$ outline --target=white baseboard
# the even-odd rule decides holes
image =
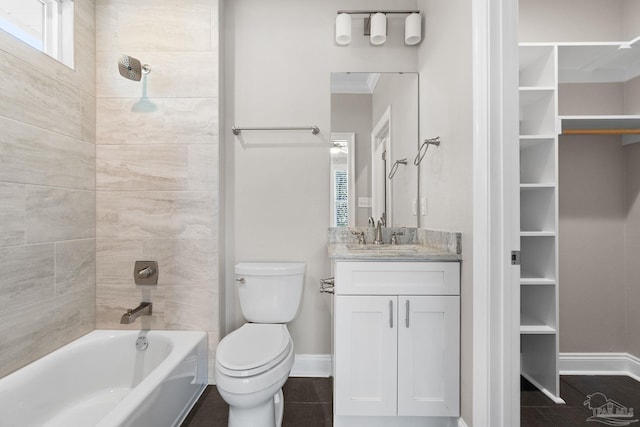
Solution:
[[[640,358],[627,353],[559,353],[559,370],[561,375],[626,375],[640,381]]]
[[[332,374],[332,356],[329,354],[296,354],[293,366],[290,375],[292,377],[330,377]]]

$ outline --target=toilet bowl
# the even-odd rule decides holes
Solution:
[[[214,374],[217,388],[221,396],[229,405],[228,427],[280,427],[283,419],[284,400],[281,388],[289,376],[294,360],[294,345],[285,323],[293,319],[297,313],[301,298],[304,268],[304,263],[243,263],[236,266],[236,270],[240,304],[245,318],[250,321],[223,338],[217,346]]]
[[[282,425],[283,401],[280,390],[286,381],[293,365],[294,357],[294,348],[285,324],[255,324],[247,323],[237,330],[226,336],[218,345],[215,369],[215,377],[218,390],[221,396],[229,405],[229,427],[272,427]]]

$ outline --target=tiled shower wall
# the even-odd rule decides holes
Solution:
[[[75,69],[70,69],[0,30],[0,338],[0,377],[9,373],[60,347],[94,328],[95,307],[95,28],[93,0],[75,1]]]
[[[218,340],[218,224],[219,220],[218,159],[218,79],[219,73],[218,36],[218,0],[96,0],[97,94],[96,192],[97,196],[97,273],[96,328],[207,330],[212,355]],[[152,71],[138,83],[119,76],[117,64],[120,53],[133,56],[150,65]],[[159,282],[157,286],[135,286],[133,280],[134,260],[157,260],[159,264]],[[153,317],[142,316],[132,325],[120,325],[120,317],[125,311],[138,305],[142,301],[152,301]]]

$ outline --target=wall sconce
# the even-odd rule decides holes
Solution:
[[[381,45],[385,43],[387,36],[387,19],[384,13],[379,12],[372,15],[369,21],[370,23],[370,40],[371,44],[376,45]]]
[[[394,14],[401,14],[408,15],[405,20],[405,45],[415,45],[421,42],[421,16],[419,10],[340,10],[337,11],[336,26],[336,32],[335,36],[337,44],[343,46],[348,45],[351,41],[351,15],[366,15],[364,26],[364,35],[370,37],[370,44],[377,46],[381,45],[386,42],[387,34],[387,15]]]
[[[340,45],[348,45],[351,41],[351,15],[347,13],[338,13],[336,20],[336,42]]]

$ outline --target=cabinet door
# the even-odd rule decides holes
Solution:
[[[401,296],[399,300],[398,350],[398,415],[409,416],[459,416],[459,320],[460,312],[458,296],[419,296],[407,297]]]
[[[334,410],[336,415],[396,415],[397,379],[397,296],[335,296],[335,349]]]

